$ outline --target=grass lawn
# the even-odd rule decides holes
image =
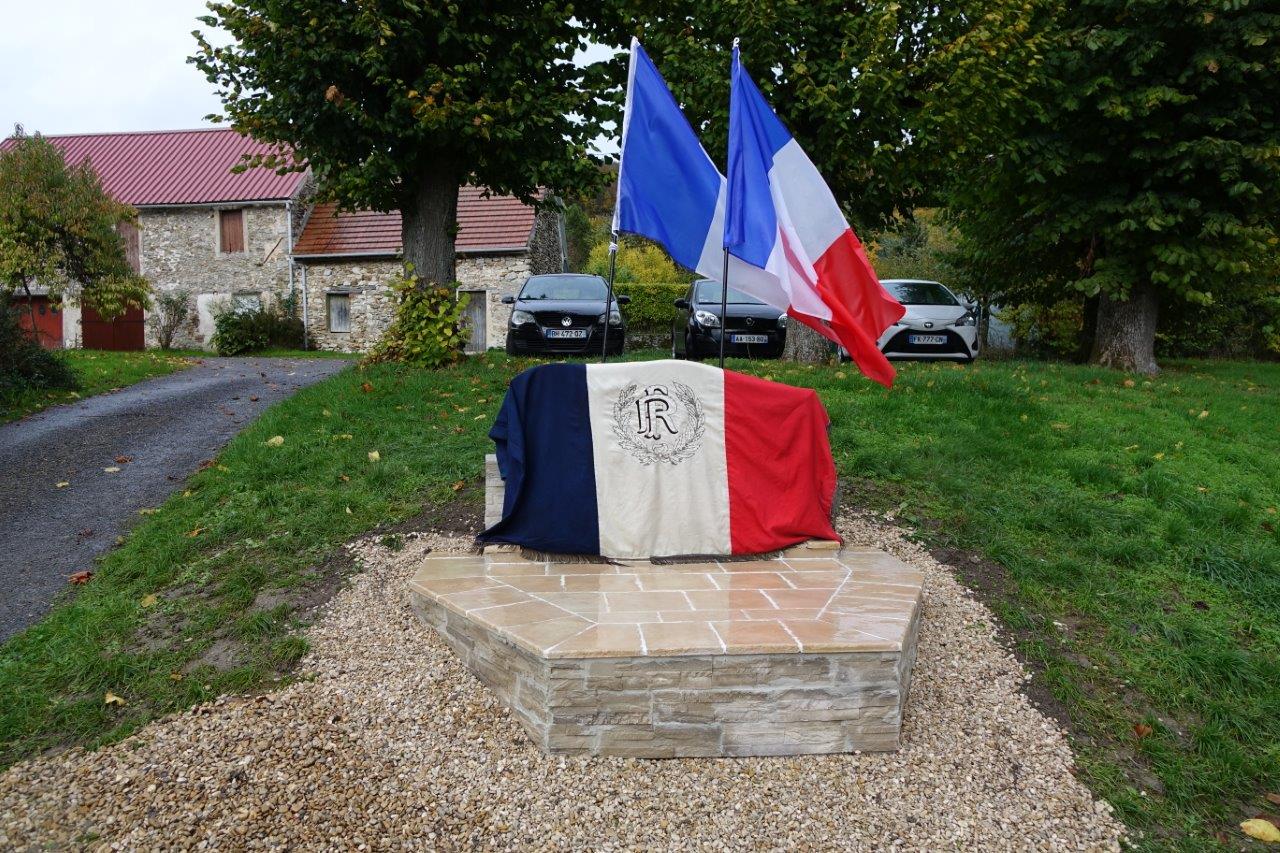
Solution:
[[[1270,808],[1261,796],[1280,784],[1280,364],[1177,362],[1152,381],[1084,367],[1011,361],[956,365],[906,364],[892,393],[864,381],[853,368],[734,362],[732,367],[819,390],[833,419],[833,450],[851,503],[893,513],[933,546],[964,555],[962,573],[979,586],[1073,729],[1083,775],[1154,848],[1203,849],[1220,831],[1239,841],[1238,822]],[[432,510],[476,504],[487,431],[509,378],[529,363],[493,353],[437,373],[385,366],[343,372],[273,407],[105,558],[93,580],[41,623],[0,649],[0,765],[47,746],[116,740],[154,715],[229,691],[266,684],[304,652],[292,609],[333,578],[326,565],[341,543],[366,530]],[[127,704],[105,705],[108,690]]]
[[[48,406],[67,402],[129,385],[145,379],[167,374],[186,367],[187,363],[179,353],[157,351],[127,352],[75,349],[68,349],[58,352],[64,357],[80,380],[81,388],[76,391],[56,391],[28,390],[15,395],[0,395],[0,422],[12,421],[36,412]]]

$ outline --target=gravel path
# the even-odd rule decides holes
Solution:
[[[212,457],[266,407],[345,367],[346,361],[308,358],[211,358],[184,370],[45,411],[0,427],[0,591],[0,642],[39,619],[74,572],[93,568],[93,559],[114,545],[115,538],[137,519],[138,509],[159,504],[203,461]]]
[[[153,724],[123,743],[92,753],[76,750],[14,766],[0,778],[0,848],[54,846],[273,848],[290,846],[391,849],[630,847],[909,849],[1117,850],[1123,829],[1074,777],[1071,753],[1059,727],[1032,708],[1018,688],[1026,674],[997,643],[990,615],[937,563],[894,531],[868,519],[848,519],[841,527],[853,544],[876,544],[925,569],[926,601],[916,669],[900,753],[787,758],[646,760],[546,757],[528,743],[516,722],[409,611],[405,583],[427,549],[460,549],[467,543],[430,534],[410,539],[399,554],[367,541],[352,548],[367,569],[332,601],[311,633],[313,651],[302,664],[314,676],[267,697],[229,697]]]

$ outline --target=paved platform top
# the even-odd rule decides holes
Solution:
[[[562,563],[527,560],[515,552],[470,555],[444,554],[427,558],[410,583],[412,590],[471,620],[483,624],[523,648],[549,658],[607,658],[611,657],[901,651],[919,603],[923,574],[893,557],[875,549],[809,550],[800,547],[776,559],[663,564],[644,562]]]

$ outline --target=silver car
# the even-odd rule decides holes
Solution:
[[[906,309],[904,316],[882,334],[877,343],[882,352],[889,358],[948,359],[969,362],[977,356],[979,351],[977,317],[972,307],[961,301],[949,288],[936,281],[901,279],[888,279],[880,282]]]

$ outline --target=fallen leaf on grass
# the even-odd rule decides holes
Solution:
[[[182,673],[174,671],[176,672],[171,672],[169,676],[170,680],[177,682],[183,680],[184,677]]]
[[[1163,452],[1159,452],[1153,455],[1153,459],[1160,460],[1164,458],[1165,454]]]
[[[68,577],[68,582],[72,584],[79,585],[87,584],[93,575],[93,572],[89,570],[83,570],[73,574]]]
[[[1209,414],[1208,410],[1203,410],[1197,415],[1198,419],[1203,419],[1208,418]]]
[[[1274,804],[1280,805],[1280,793],[1267,793],[1265,797],[1268,801]]]
[[[322,409],[322,416],[325,417],[329,417],[332,415],[331,414],[330,410],[326,409]]]
[[[1153,733],[1153,728],[1149,725],[1145,723],[1138,723],[1133,726],[1133,730],[1136,736],[1140,738],[1145,738],[1149,736]]]
[[[1122,384],[1124,388],[1131,388],[1135,387],[1136,383],[1133,379],[1125,379]]]
[[[106,467],[102,470],[106,473],[116,473],[122,470],[118,467],[114,466],[109,466],[111,467]]]
[[[345,513],[349,515],[352,515],[353,513],[350,507],[346,505],[345,509]]]
[[[143,515],[152,515],[158,513],[160,509],[154,508],[143,508],[138,510],[138,514]]]
[[[256,395],[252,395],[248,398],[251,402],[255,402],[259,401],[260,397]]]
[[[197,537],[208,528],[198,526],[185,534],[188,538],[193,538]]]
[[[152,593],[145,596],[140,600],[140,605],[144,608],[148,608],[153,606],[157,603],[158,599],[156,594]]]
[[[55,484],[55,488],[61,489],[66,487],[70,485],[69,481],[61,481],[56,483]]]
[[[1258,818],[1254,818],[1243,822],[1239,825],[1244,833],[1255,839],[1269,843],[1280,843],[1280,830],[1270,821]]]
[[[368,451],[368,458],[370,462],[376,462],[380,461],[380,455],[379,451],[375,450]]]
[[[122,698],[107,690],[104,697],[104,704],[111,705],[123,706],[127,703]]]
[[[1051,424],[1052,429],[1063,431],[1071,429],[1071,425],[1067,423],[1061,422],[1055,422]]]
[[[451,487],[453,491],[460,491],[465,485],[465,480],[459,480],[454,482]]]
[[[118,464],[125,464],[129,463],[133,461],[133,457],[125,455],[118,455],[114,461]]]
[[[281,447],[284,443],[284,437],[280,435],[276,435],[266,441],[266,445],[272,447]]]
[[[367,394],[372,392],[374,386],[370,382],[366,381],[360,385],[362,392]]]
[[[345,482],[349,482],[351,480],[350,479],[349,475],[343,474],[339,477],[341,481]]]

